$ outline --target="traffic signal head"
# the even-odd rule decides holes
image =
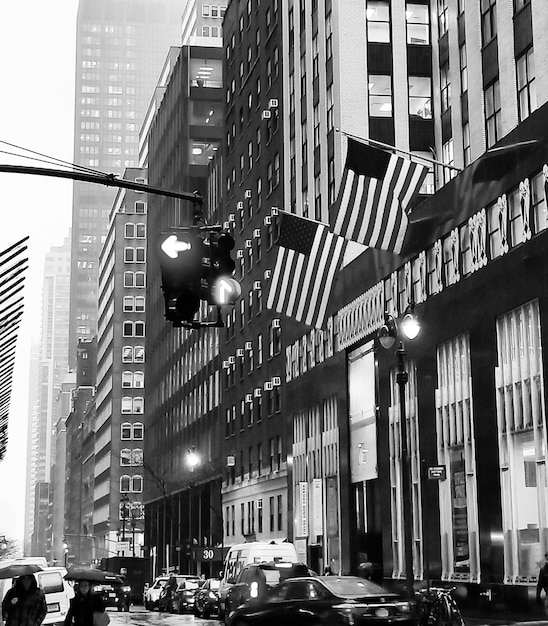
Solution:
[[[200,303],[200,287],[204,242],[198,231],[189,228],[162,233],[159,243],[159,257],[161,270],[162,286],[165,302],[165,318],[177,324],[184,322],[191,322],[199,309]]]
[[[208,275],[208,288],[207,299],[209,303],[218,305],[231,304],[241,296],[241,288],[239,284],[233,277],[237,265],[231,256],[231,252],[234,248],[235,244],[233,237],[228,232],[211,232],[209,241],[210,245],[210,265]]]

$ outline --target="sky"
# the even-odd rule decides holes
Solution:
[[[73,123],[76,19],[78,0],[18,0],[3,2],[0,16],[0,164],[45,166],[43,163],[12,157],[3,152],[16,150],[1,142],[7,142],[65,161],[73,161]],[[31,340],[39,341],[42,285],[45,255],[52,246],[61,245],[69,232],[71,213],[72,181],[27,175],[7,174],[0,172],[0,251],[26,236],[30,237],[28,244],[29,267],[24,292],[25,306],[23,320],[18,334],[16,359],[9,415],[7,452],[0,464],[0,534],[20,542],[24,535],[24,506],[27,448],[28,390]]]

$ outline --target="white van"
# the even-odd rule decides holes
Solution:
[[[73,587],[64,579],[67,569],[60,567],[45,567],[42,571],[36,572],[34,575],[40,588],[44,591],[47,607],[47,614],[42,624],[45,626],[63,626],[64,621],[69,608],[70,600],[74,595]],[[13,579],[9,578],[0,580],[0,600],[2,600],[13,584]]]
[[[295,547],[292,543],[271,541],[272,542],[265,542],[258,541],[234,545],[229,548],[224,563],[222,575],[218,592],[220,608],[219,607],[220,618],[224,620],[225,606],[225,601],[229,588],[234,584],[236,577],[244,565],[265,562],[285,562],[298,563],[298,559]]]

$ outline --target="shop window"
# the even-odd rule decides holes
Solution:
[[[440,518],[441,534],[448,539],[442,543],[442,579],[449,580],[456,578],[479,583],[480,575],[479,543],[473,409],[470,364],[470,349],[468,335],[462,335],[439,346],[437,352],[438,386],[436,393],[436,421],[438,448],[438,463],[447,469],[447,480],[439,482]]]
[[[536,580],[542,555],[548,552],[548,525],[546,509],[548,494],[546,467],[546,437],[543,368],[539,303],[536,299],[499,317],[496,324],[498,365],[495,369],[495,381],[502,509],[502,531],[504,539],[504,583],[529,582]]]
[[[399,386],[396,381],[396,368],[392,368],[390,374],[391,404],[389,408],[389,446],[390,492],[392,531],[392,560],[393,564],[392,577],[398,579],[405,578],[404,533],[402,502],[403,498],[401,480],[402,465],[401,450],[401,437],[399,391]],[[422,530],[421,495],[419,440],[416,390],[416,374],[414,362],[406,362],[406,369],[409,376],[408,383],[405,388],[405,398],[411,472],[413,547],[413,568],[417,577],[422,579],[423,573],[423,553]]]

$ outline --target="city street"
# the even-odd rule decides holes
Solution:
[[[202,619],[196,617],[190,613],[186,613],[182,615],[147,610],[141,605],[131,606],[129,613],[110,610],[108,611],[112,626],[124,626],[130,624],[133,626],[137,625],[147,625],[154,626],[160,624],[164,626],[174,626],[186,624],[196,624],[202,626],[219,626],[220,622],[217,618],[207,619]]]

